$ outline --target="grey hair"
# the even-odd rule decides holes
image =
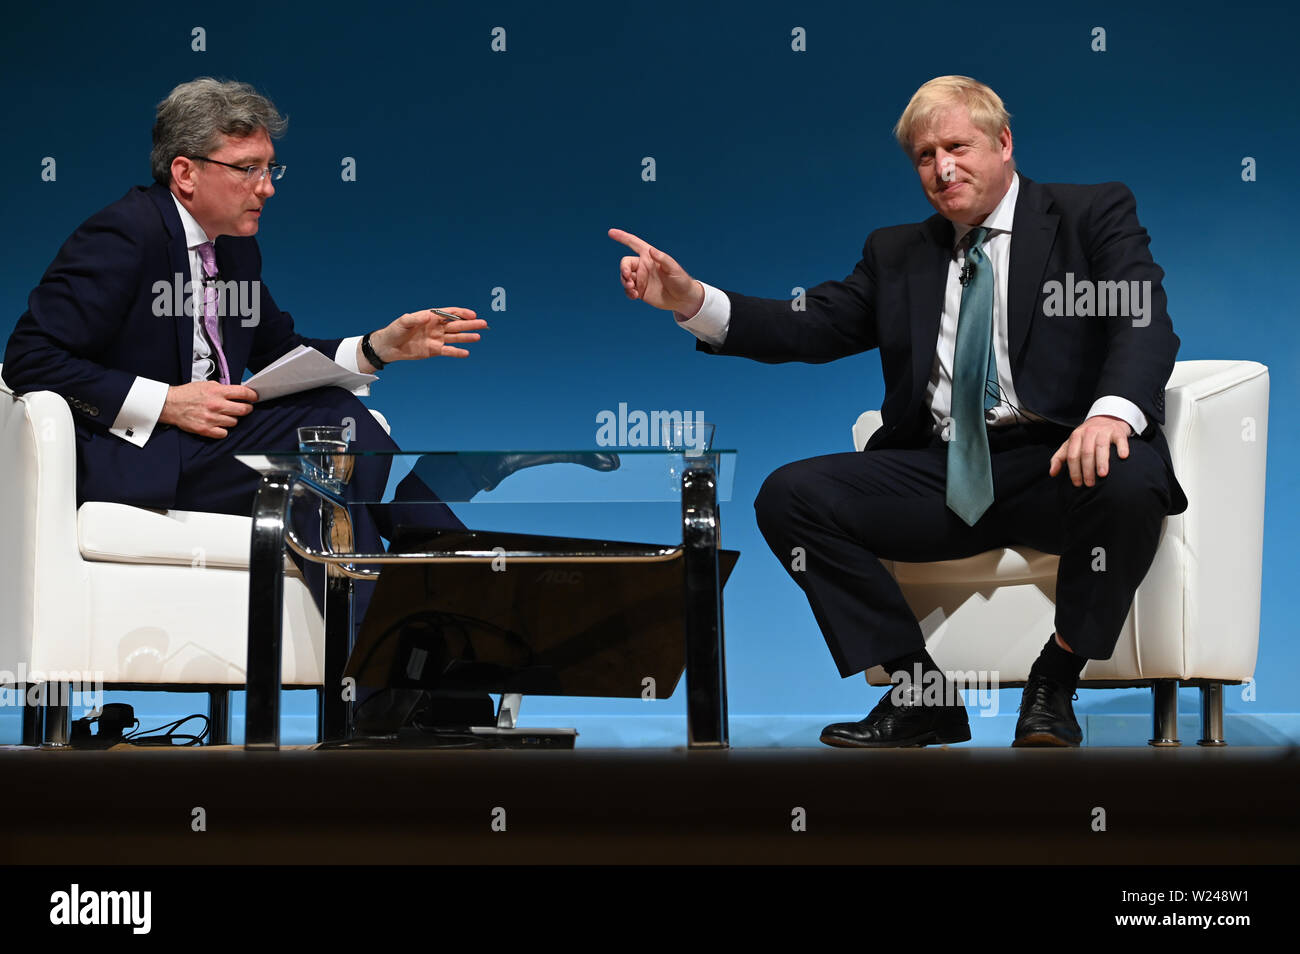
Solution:
[[[171,163],[177,156],[204,156],[219,146],[221,134],[244,138],[264,128],[273,139],[283,136],[288,120],[278,112],[272,102],[246,83],[202,77],[176,86],[158,106],[152,133],[151,169],[154,180],[164,186],[171,182]]]

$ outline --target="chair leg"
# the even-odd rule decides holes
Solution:
[[[1153,697],[1153,736],[1149,741],[1150,745],[1160,747],[1176,747],[1180,745],[1177,730],[1177,694],[1178,684],[1177,680],[1158,680],[1152,685]]]
[[[43,723],[43,705],[27,705],[27,693],[29,686],[15,686],[14,691],[22,707],[21,726],[21,745],[36,747],[42,743]]]
[[[212,746],[229,744],[230,721],[229,689],[216,689],[208,691],[209,705],[208,711],[209,719],[209,733],[207,745]]]
[[[41,685],[41,708],[43,712],[43,746],[49,748],[62,748],[70,746],[70,710],[69,703],[71,688],[68,682],[48,682]]]
[[[1197,744],[1201,746],[1220,747],[1228,745],[1224,736],[1223,720],[1224,690],[1223,683],[1215,683],[1201,687],[1200,691],[1201,699],[1201,736]]]

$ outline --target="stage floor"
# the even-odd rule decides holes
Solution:
[[[1202,748],[1189,744],[1177,749],[994,750],[950,748],[876,751],[817,749],[494,751],[316,751],[308,747],[253,754],[238,747],[56,752],[8,747],[0,753],[0,861],[9,864],[355,864],[536,863],[1161,864],[1295,863],[1300,860],[1300,751],[1294,748]]]

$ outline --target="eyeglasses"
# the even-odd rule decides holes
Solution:
[[[243,173],[245,180],[251,182],[260,182],[262,178],[269,175],[272,181],[277,181],[282,178],[287,167],[283,164],[273,163],[267,166],[252,165],[248,166],[239,166],[201,156],[193,156],[192,159],[214,163]]]

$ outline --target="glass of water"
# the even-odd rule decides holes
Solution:
[[[715,424],[701,421],[691,421],[679,422],[669,421],[664,423],[661,436],[662,445],[666,450],[677,453],[682,453],[688,457],[699,457],[712,448]]]
[[[346,456],[348,445],[347,429],[341,426],[310,426],[298,428],[298,441],[303,470],[307,476],[337,493],[341,492],[349,474],[351,459]]]
[[[711,463],[716,465],[711,456],[705,456],[711,448],[715,428],[714,424],[700,421],[668,422],[664,423],[660,437],[663,448],[675,455],[669,459],[669,480],[675,491],[680,490],[682,478],[686,470],[706,466]]]

